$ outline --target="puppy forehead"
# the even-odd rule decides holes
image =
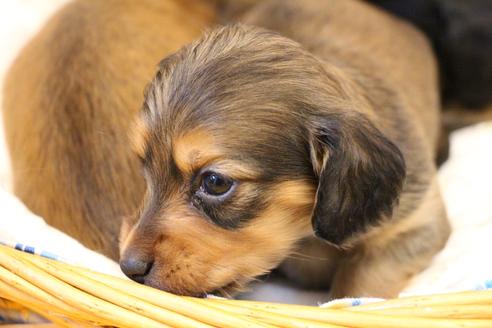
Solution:
[[[238,179],[256,179],[260,173],[255,165],[246,164],[244,150],[238,149],[238,141],[228,133],[218,133],[211,129],[203,127],[189,127],[184,126],[175,130],[171,129],[156,129],[155,125],[149,122],[145,115],[141,115],[133,123],[130,130],[130,135],[132,150],[140,157],[144,159],[147,155],[147,149],[153,148],[153,156],[160,161],[170,161],[181,172],[189,176],[207,166],[213,166],[213,169]],[[157,137],[159,131],[167,130],[166,137]],[[170,147],[166,147],[162,142],[168,143]]]

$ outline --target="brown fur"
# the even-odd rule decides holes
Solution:
[[[242,18],[245,23],[276,31],[284,36],[256,27],[238,25],[215,29],[162,61],[157,73],[147,89],[143,107],[135,127],[135,149],[142,162],[147,188],[142,205],[136,216],[121,210],[126,219],[121,230],[121,267],[134,279],[159,288],[181,294],[196,295],[216,290],[227,292],[238,288],[288,259],[280,268],[291,278],[310,288],[331,285],[333,296],[394,296],[401,290],[410,277],[423,269],[448,238],[449,228],[436,181],[434,160],[439,132],[437,79],[434,59],[424,38],[409,26],[355,0],[264,1]],[[220,174],[234,182],[225,195],[213,196],[205,192],[203,180],[210,171]],[[109,167],[120,188],[101,180],[104,187],[116,193],[123,192],[126,186],[139,186],[139,176]],[[114,139],[94,139],[89,150],[99,151],[113,148]],[[70,172],[57,172],[61,179],[85,172],[75,165]],[[109,151],[104,159],[118,163],[126,158]],[[43,146],[34,144],[23,156],[42,153]],[[91,198],[82,193],[78,199],[99,207],[94,194]],[[52,124],[53,117],[41,115],[44,129]],[[121,135],[132,120],[129,109],[126,124],[117,127]],[[29,118],[24,115],[19,121],[9,120],[12,129]],[[61,146],[85,149],[58,138]],[[107,227],[89,227],[109,236]],[[72,160],[81,160],[80,156],[59,151]],[[60,197],[37,186],[39,193]],[[44,183],[53,184],[54,176],[46,176]],[[121,147],[127,149],[127,139],[120,139]],[[18,189],[26,181],[15,178]],[[302,261],[288,256],[294,253],[303,257]],[[14,157],[14,166],[21,167],[22,162]],[[104,93],[108,101],[113,99],[112,93]],[[144,190],[134,191],[140,199]],[[50,139],[45,145],[58,144]],[[80,222],[89,219],[79,215]],[[64,198],[68,204],[76,200]]]
[[[85,0],[72,2],[55,15],[22,52],[10,70],[6,82],[4,108],[5,130],[12,162],[15,192],[33,212],[45,218],[49,224],[61,229],[80,240],[87,246],[116,259],[118,255],[117,239],[122,215],[134,215],[144,190],[144,181],[140,176],[138,159],[130,150],[128,132],[131,122],[141,106],[144,86],[151,77],[159,60],[200,35],[203,29],[214,21],[214,8],[205,2],[172,0],[114,1]]]

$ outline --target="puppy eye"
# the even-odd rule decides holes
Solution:
[[[205,193],[214,196],[219,196],[224,194],[228,192],[231,188],[234,182],[233,180],[221,174],[213,172],[206,172],[202,175],[201,188]]]

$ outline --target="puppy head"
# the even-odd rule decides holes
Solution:
[[[255,277],[270,270],[289,254],[297,241],[314,233],[334,244],[340,244],[363,231],[385,214],[389,214],[403,180],[403,160],[397,148],[379,132],[360,110],[352,108],[358,101],[343,75],[335,69],[329,71],[316,59],[294,42],[268,31],[241,25],[217,29],[163,61],[155,78],[148,87],[144,107],[135,129],[135,150],[142,160],[147,186],[147,193],[139,214],[124,223],[121,239],[121,265],[124,272],[137,281],[179,294],[196,295],[222,289],[226,291],[239,288]]]

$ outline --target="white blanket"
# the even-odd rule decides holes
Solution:
[[[453,233],[444,251],[436,257],[431,267],[414,279],[403,293],[426,293],[465,289],[470,289],[488,279],[492,279],[492,262],[490,256],[492,243],[492,122],[461,130],[452,135],[450,160],[440,169],[439,178],[453,228]],[[85,248],[78,242],[45,224],[43,220],[29,212],[10,192],[8,157],[3,136],[3,125],[0,119],[0,241],[19,242],[52,252],[72,261],[96,270],[121,275],[117,264]],[[0,87],[2,87],[5,71],[21,47],[39,27],[48,16],[66,0],[39,1],[35,0],[0,1]],[[300,290],[290,286],[284,282],[272,282],[255,286],[254,292],[246,295],[246,298],[297,303],[314,304],[327,300],[327,294]]]

